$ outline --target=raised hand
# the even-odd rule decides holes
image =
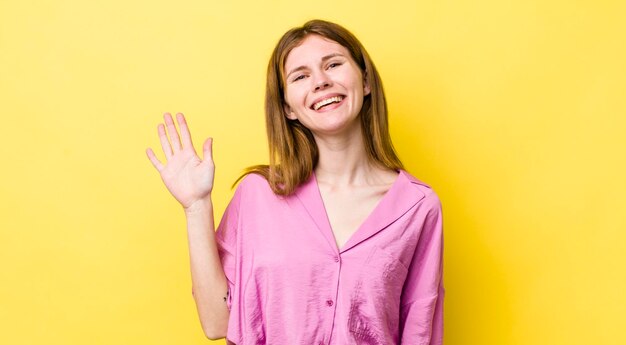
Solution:
[[[184,208],[188,209],[198,202],[208,201],[213,187],[215,169],[212,157],[212,138],[207,138],[203,144],[203,160],[198,156],[193,146],[188,126],[182,113],[177,113],[177,120],[180,130],[180,137],[170,113],[164,113],[165,127],[163,123],[158,125],[158,133],[166,161],[165,165],[158,160],[151,148],[146,149],[146,154],[153,165],[159,172],[164,183],[169,191]],[[169,141],[166,132],[165,126],[169,135]]]

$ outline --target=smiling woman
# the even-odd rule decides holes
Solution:
[[[310,130],[317,141],[328,135],[338,135],[343,132],[351,136],[357,137],[361,135],[361,127],[357,119],[363,103],[364,96],[369,94],[369,88],[360,69],[351,57],[346,48],[319,35],[310,35],[303,40],[301,44],[293,49],[288,56],[285,63],[285,70],[290,71],[286,76],[285,97],[285,113],[288,119],[297,120]],[[294,68],[294,64],[304,64]],[[319,115],[326,112],[325,116]]]
[[[315,138],[315,133],[308,128],[296,114],[306,116],[306,112],[297,112],[291,106],[311,109],[312,104],[299,104],[290,100],[292,95],[302,97],[307,87],[317,89],[305,101],[314,103],[330,96],[345,97],[336,90],[347,86],[335,85],[328,90],[333,81],[346,82],[343,78],[350,78],[352,83],[362,83],[362,87],[350,84],[350,91],[363,93],[360,95],[356,94],[349,100],[351,111],[356,112],[359,119],[361,135],[356,134],[358,127],[354,126],[350,127],[351,138],[360,142],[354,142],[352,146],[364,148],[367,160],[388,170],[396,171],[403,167],[395,152],[389,135],[386,102],[379,74],[374,64],[366,50],[353,34],[337,24],[319,20],[311,20],[301,27],[292,29],[285,33],[275,48],[268,66],[266,94],[266,119],[270,156],[270,166],[251,166],[246,173],[254,172],[265,176],[275,193],[282,195],[288,195],[300,184],[306,180],[317,163],[322,132]],[[321,85],[312,85],[321,77],[326,78],[341,76],[342,80],[324,80]],[[340,73],[332,73],[336,68]]]
[[[169,113],[164,114],[169,138],[162,124],[158,129],[167,164],[163,165],[149,148],[147,154],[171,193],[184,207],[187,219],[194,298],[205,334],[212,339],[226,337],[229,344],[443,344],[442,218],[441,204],[437,195],[428,185],[406,172],[394,151],[388,131],[386,102],[378,73],[366,50],[351,33],[337,24],[315,19],[287,32],[277,44],[268,67],[266,98],[266,119],[271,164],[249,167],[243,175],[215,233],[211,197],[214,172],[210,138],[203,144],[204,160],[196,155],[184,117],[179,113],[180,137]]]

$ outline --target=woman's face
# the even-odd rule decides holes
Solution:
[[[348,129],[355,124],[363,103],[363,99],[370,91],[359,68],[346,48],[335,42],[317,35],[309,35],[302,41],[300,45],[292,49],[285,61],[285,114],[290,119],[298,119],[301,123],[315,134],[338,134]]]

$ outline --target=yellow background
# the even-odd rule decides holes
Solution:
[[[2,107],[0,190],[0,344],[205,344],[192,299],[184,217],[181,208],[168,193],[144,153],[149,146],[163,158],[155,129],[165,111],[186,113],[196,145],[213,135],[217,173],[214,194],[217,221],[231,195],[230,185],[245,166],[267,162],[263,113],[264,77],[269,54],[283,31],[316,17],[339,22],[358,36],[376,62],[386,87],[393,140],[409,171],[434,187],[443,201],[445,229],[445,344],[624,344],[626,305],[626,99],[626,6],[624,1],[498,1],[251,1],[239,2],[191,1],[68,1],[0,1],[0,103]]]

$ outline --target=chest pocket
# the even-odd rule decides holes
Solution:
[[[384,344],[397,343],[399,336],[400,299],[404,283],[409,270],[392,255],[376,245],[369,254],[355,288],[351,296],[348,328],[357,344]]]

